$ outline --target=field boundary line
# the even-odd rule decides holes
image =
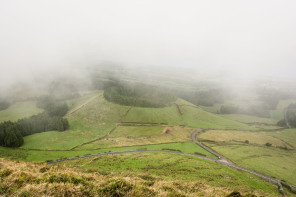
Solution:
[[[114,127],[105,135],[99,138],[97,138],[95,139],[81,144],[73,147],[70,149],[68,150],[73,150],[79,147],[92,143],[96,141],[98,141],[105,138],[111,134],[118,126],[117,122],[116,124],[115,122],[115,127]],[[132,108],[131,106],[121,118],[119,121],[120,121],[125,117],[126,117],[129,112]]]

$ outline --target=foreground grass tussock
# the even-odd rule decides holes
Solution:
[[[17,162],[4,159],[0,159],[0,196],[115,196],[113,197],[122,196],[226,196],[234,192],[224,187],[216,187],[210,186],[201,182],[182,182],[161,180],[148,174],[132,174],[128,177],[117,177],[113,175],[100,173],[100,170],[83,170],[75,168],[71,168],[64,165],[51,165],[27,162]],[[260,192],[254,191],[251,193],[241,192],[243,196],[251,196],[255,194],[259,196],[268,196],[270,195]]]

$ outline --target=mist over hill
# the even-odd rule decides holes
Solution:
[[[172,0],[157,1],[117,0],[104,1],[56,0],[49,1],[29,0],[0,0],[0,195],[29,196],[33,195],[64,196],[254,196],[294,196],[296,192],[296,143],[296,55],[296,2],[292,0],[237,1],[233,0],[188,1]]]

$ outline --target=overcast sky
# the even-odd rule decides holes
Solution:
[[[236,73],[249,74],[253,73],[262,74],[267,71],[271,73],[286,74],[296,77],[296,0],[255,0],[241,1],[235,0],[197,1],[181,0],[177,1],[171,0],[107,0],[103,1],[95,0],[78,1],[74,0],[0,0],[0,70],[1,84],[4,80],[27,77],[31,74],[53,68],[70,67],[97,64],[103,61],[117,62],[125,65],[142,66],[156,65],[161,66],[172,66],[180,68],[192,67],[196,70],[224,70]]]

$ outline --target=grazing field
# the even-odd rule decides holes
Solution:
[[[145,149],[152,150],[156,150],[173,151],[187,153],[202,155],[214,158],[216,158],[216,157],[199,146],[192,142],[175,142],[171,143],[164,143],[160,144],[144,145],[133,146],[121,147],[116,147],[112,148],[98,149],[97,152],[103,153],[108,152],[112,152],[130,150],[138,150]]]
[[[71,130],[75,130],[84,131],[93,133],[97,137],[101,137],[107,134],[111,129],[115,127],[116,123],[122,119],[129,109],[129,107],[111,103],[107,101],[103,98],[102,93],[99,93],[97,98],[93,100],[86,105],[85,105],[78,110],[73,113],[66,115],[66,117],[69,121]]]
[[[173,125],[184,125],[189,127],[198,128],[212,128],[231,129],[254,130],[257,128],[225,118],[219,116],[205,111],[200,108],[193,105],[179,105],[180,112],[175,105],[171,105],[173,106],[162,108],[143,108],[135,107],[131,109],[125,118],[123,118],[123,122],[131,122],[154,123],[163,123]]]
[[[209,130],[207,131],[202,133],[198,135],[198,139],[203,140],[207,140],[215,142],[239,142],[246,143],[250,145],[259,146],[264,146],[267,144],[265,143],[269,143],[274,147],[292,149],[295,147],[289,143],[284,141],[280,136],[281,131],[278,131],[278,133],[274,132],[263,132],[255,131],[257,132],[245,131],[241,131],[213,130]]]
[[[246,123],[260,123],[265,124],[274,125],[278,122],[277,121],[272,119],[266,118],[262,118],[255,116],[240,114],[223,114],[225,115],[220,115],[222,116],[239,122]]]
[[[202,109],[206,111],[211,113],[215,113],[219,112],[222,104],[215,104],[212,106],[200,106]]]
[[[256,128],[206,112],[190,103],[182,99],[178,99],[175,104],[168,107],[160,108],[147,108],[123,106],[106,101],[102,95],[102,91],[98,93],[93,93],[74,99],[66,101],[71,107],[66,117],[69,121],[70,125],[70,129],[63,132],[59,132],[55,131],[40,133],[25,137],[25,144],[20,148],[27,149],[58,150],[67,150],[77,146],[82,150],[104,148],[153,144],[164,143],[191,141],[190,136],[194,129],[189,128],[205,128],[240,129],[246,129],[253,130]],[[168,133],[163,133],[165,128],[169,128]],[[80,146],[82,144],[94,140],[94,142]],[[182,127],[176,125],[183,125]]]
[[[186,126],[197,128],[211,128],[230,129],[251,130],[256,130],[256,128],[251,126],[228,119],[202,110],[200,108],[187,106],[181,106],[181,110],[183,119]]]
[[[296,129],[288,129],[283,131],[273,132],[257,132],[235,131],[207,131],[197,136],[198,139],[208,140],[204,143],[235,163],[244,167],[249,168],[281,179],[291,184],[296,185],[296,178],[295,176],[296,172],[295,168],[296,164],[296,144],[294,139],[296,138]],[[245,139],[250,142],[246,144]]]
[[[171,180],[180,180],[184,181],[182,185],[189,181],[200,181],[205,184],[209,184],[216,187],[222,187],[234,190],[242,191],[245,193],[253,193],[255,190],[258,196],[257,191],[270,193],[272,195],[278,195],[278,191],[275,191],[276,187],[270,183],[266,182],[255,176],[248,173],[231,169],[212,162],[193,157],[176,155],[164,153],[129,153],[127,154],[119,155],[99,156],[90,158],[68,161],[63,162],[59,165],[67,164],[68,166],[79,167],[89,170],[96,170],[104,174],[127,176],[131,176],[133,174],[143,174],[151,181],[159,179],[170,181]]]
[[[24,137],[24,142],[23,146],[20,147],[23,149],[31,149],[52,150],[56,150],[69,149],[82,143],[90,141],[96,137],[92,132],[86,131],[78,131],[68,130],[63,132],[57,131],[50,131],[46,132],[38,133]]]
[[[126,117],[123,118],[122,122],[130,122],[149,123],[163,123],[173,125],[183,125],[184,123],[180,114],[178,114],[178,110],[175,105],[171,105],[170,107],[158,108],[151,108],[133,107],[129,112]]]
[[[43,162],[47,160],[58,160],[64,158],[70,158],[78,156],[81,156],[89,154],[95,154],[99,153],[112,152],[130,150],[144,149],[159,150],[168,150],[194,154],[205,155],[209,157],[216,158],[214,156],[197,145],[192,142],[182,142],[178,143],[165,143],[161,144],[147,145],[131,146],[123,147],[103,148],[95,150],[50,150],[20,149],[15,149],[0,147],[0,157],[7,158],[14,160],[31,161]]]
[[[129,146],[143,145],[154,144],[158,144],[174,142],[178,142],[191,141],[190,135],[195,130],[193,129],[184,128],[175,126],[176,127],[154,126],[119,126],[109,135],[105,138],[80,147],[77,149],[82,149],[84,150],[89,149],[108,148],[112,147]]]
[[[178,99],[169,106],[161,108],[148,108],[118,105],[104,99],[102,92],[92,92],[81,97],[66,101],[70,109],[65,117],[69,120],[70,129],[64,132],[52,131],[40,133],[24,137],[24,146],[15,149],[0,147],[0,157],[16,160],[43,162],[49,160],[56,160],[92,154],[141,149],[172,151],[203,155],[214,158],[216,157],[192,142],[191,135],[197,128],[209,128],[221,130],[211,130],[201,133],[198,137],[215,150],[239,165],[280,178],[295,185],[296,180],[291,175],[294,169],[296,155],[295,151],[296,143],[292,140],[296,138],[294,130],[287,130],[275,132],[259,131],[257,126],[251,123],[259,123],[267,127],[277,128],[274,120],[242,115],[219,115],[208,112],[182,99]],[[107,155],[69,161],[65,161],[61,164],[93,170],[113,176],[115,174],[127,176],[149,173],[149,176],[154,176],[169,181],[175,180],[186,181],[201,181],[214,187],[224,188],[227,192],[233,189],[245,193],[263,194],[263,191],[275,196],[279,194],[274,186],[251,174],[231,169],[216,163],[188,156],[175,155],[167,153],[129,153],[121,155]],[[266,168],[264,163],[269,161],[270,165]],[[268,148],[265,143],[271,143]],[[266,149],[271,150],[266,155]],[[285,159],[285,164],[279,160]]]
[[[128,107],[118,105],[105,101],[102,97],[101,93],[96,93],[92,94],[89,94],[83,97],[67,101],[68,103],[72,103],[70,110],[74,109],[78,106],[83,105],[72,113],[66,115],[66,117],[69,121],[70,125],[70,130],[62,132],[54,131],[39,133],[32,135],[24,137],[25,144],[20,148],[31,149],[46,149],[50,150],[63,149],[69,149],[86,142],[102,137],[108,133],[116,126],[116,122],[118,122],[127,111]],[[95,98],[89,101],[90,98]]]
[[[6,109],[0,111],[0,122],[9,121],[16,121],[19,119],[20,119],[32,116],[42,112],[43,110],[37,107],[36,106],[36,102],[34,101],[24,101],[22,102],[17,102],[13,104]]]

